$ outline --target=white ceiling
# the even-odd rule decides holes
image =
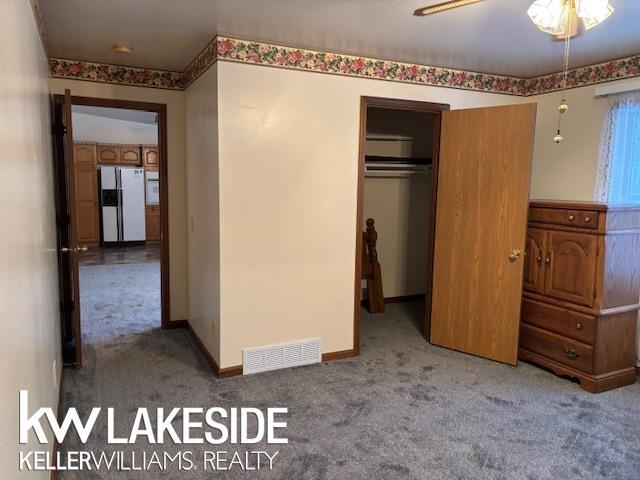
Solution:
[[[100,117],[126,121],[151,125],[157,124],[157,113],[138,110],[116,108],[87,106],[79,105],[73,105],[72,108],[73,112],[86,114]]]
[[[51,55],[57,57],[182,71],[216,33],[280,44],[402,61],[517,76],[531,77],[561,70],[563,45],[537,30],[525,13],[532,0],[492,0],[428,17],[415,17],[412,13],[417,8],[437,3],[443,0],[81,0],[40,0]],[[571,66],[587,65],[640,53],[640,0],[610,0],[616,11],[606,22],[572,41]],[[111,46],[122,42],[135,49],[132,55],[115,54]]]

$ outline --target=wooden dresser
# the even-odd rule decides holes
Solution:
[[[524,287],[521,322],[519,358],[548,368],[558,374],[578,378],[584,390],[597,393],[636,382],[635,359],[636,328],[640,304],[640,205],[609,205],[589,203],[546,201],[535,201],[530,204],[525,254]]]

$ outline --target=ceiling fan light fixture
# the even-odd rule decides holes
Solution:
[[[596,26],[601,23],[614,13],[614,8],[609,4],[609,0],[579,0],[578,7],[578,15],[583,21],[586,29],[588,30]]]
[[[414,15],[419,16],[425,16],[469,5],[480,2],[485,0],[453,0],[433,5],[415,10]]]
[[[571,2],[566,0],[535,0],[528,9],[527,13],[537,28],[546,33],[553,35],[562,35],[566,33],[568,21],[571,11]]]
[[[562,38],[575,36],[580,33],[578,22],[570,22],[570,19],[580,18],[586,30],[593,28],[608,18],[614,11],[608,0],[534,0],[527,12],[533,23],[542,31]],[[572,23],[574,31],[569,31]]]

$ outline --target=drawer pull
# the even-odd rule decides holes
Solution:
[[[575,220],[575,216],[573,215],[569,215],[568,218],[569,221],[572,222]]]
[[[591,219],[589,216],[587,216],[584,218],[584,222],[586,223],[590,223]]]
[[[551,257],[549,256],[547,256],[545,260],[545,264],[547,265],[551,265]]]
[[[537,263],[540,264],[542,263],[542,255],[538,255],[536,261],[537,259]]]
[[[573,360],[582,355],[582,354],[573,349],[567,348],[566,351],[566,357]]]
[[[576,329],[579,330],[580,330],[584,327],[583,326],[581,323],[577,323],[576,325]]]

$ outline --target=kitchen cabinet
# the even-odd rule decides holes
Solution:
[[[139,146],[125,146],[120,148],[120,158],[119,165],[141,166],[141,150]]]
[[[142,146],[142,152],[143,164],[146,169],[159,169],[159,159],[158,150],[157,146]]]
[[[73,174],[75,178],[75,189],[74,193],[75,209],[75,219],[77,243],[89,246],[99,245],[100,241],[99,210],[96,159],[96,145],[88,143],[74,143],[74,151]]]
[[[147,242],[161,241],[161,224],[160,205],[146,205],[146,238]]]
[[[142,155],[140,145],[127,145],[105,144],[97,144],[97,164],[104,165],[142,166]]]
[[[97,145],[97,163],[101,165],[103,164],[110,165],[115,165],[119,163],[120,159],[120,149],[118,146],[106,145]]]

